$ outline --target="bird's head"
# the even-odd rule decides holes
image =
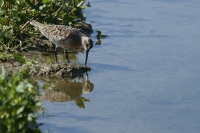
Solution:
[[[85,65],[87,64],[87,60],[89,51],[93,46],[93,42],[91,38],[83,36],[82,37],[82,44],[86,52]]]
[[[85,50],[88,51],[93,47],[93,43],[92,39],[88,37],[82,36],[82,43]]]

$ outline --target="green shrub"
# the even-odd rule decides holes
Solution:
[[[10,59],[15,59],[10,53],[26,49],[27,48],[27,44],[31,44],[32,42],[31,41],[34,36],[33,27],[31,26],[26,26],[26,28],[22,28],[24,24],[32,18],[37,20],[43,23],[56,24],[62,24],[69,25],[85,19],[83,13],[82,15],[81,10],[87,7],[83,5],[84,1],[85,0],[0,0],[0,60],[6,61]]]
[[[35,100],[35,89],[33,85],[29,83],[26,79],[29,75],[28,73],[29,73],[28,69],[25,69],[21,71],[19,71],[15,73],[10,77],[6,76],[3,68],[1,68],[0,71],[0,132],[3,133],[39,133],[41,132],[36,122],[36,118],[34,114],[34,111],[40,106],[39,102]]]

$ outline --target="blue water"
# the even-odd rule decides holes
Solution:
[[[89,73],[89,79],[94,85],[94,89],[91,93],[82,95],[86,98],[90,99],[90,102],[85,103],[85,110],[78,108],[74,102],[51,103],[47,101],[43,103],[42,107],[46,108],[45,116],[37,121],[44,123],[41,127],[44,132],[48,131],[51,133],[195,133],[200,132],[200,0],[116,0],[90,0],[91,7],[84,11],[87,17],[86,22],[90,22],[95,30],[99,30],[104,34],[109,36],[102,40],[102,45],[95,45],[89,54],[88,64],[92,69]],[[85,57],[81,56],[80,63]],[[95,36],[92,40],[96,41]],[[97,35],[94,32],[93,36]]]

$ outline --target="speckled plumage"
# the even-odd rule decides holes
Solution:
[[[53,43],[56,45],[55,52],[56,60],[57,62],[57,47],[60,47],[66,50],[66,57],[69,63],[69,61],[67,53],[67,49],[85,49],[86,53],[85,65],[87,64],[87,60],[89,51],[93,46],[93,44],[92,40],[88,37],[82,36],[78,30],[74,28],[68,26],[62,25],[45,25],[34,20],[32,20],[31,19],[30,24],[38,28],[41,33]]]

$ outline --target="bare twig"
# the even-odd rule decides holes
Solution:
[[[8,12],[9,4],[10,3],[6,2],[4,4],[5,9],[6,21],[6,26],[10,26],[9,25]]]
[[[30,21],[27,21],[22,27],[23,30],[26,26],[26,25],[30,23]]]
[[[60,11],[62,7],[60,7],[57,11],[51,14],[53,16],[54,16]]]
[[[30,20],[34,20],[38,15],[35,15],[35,16],[25,23],[22,27],[23,30],[30,22]]]

